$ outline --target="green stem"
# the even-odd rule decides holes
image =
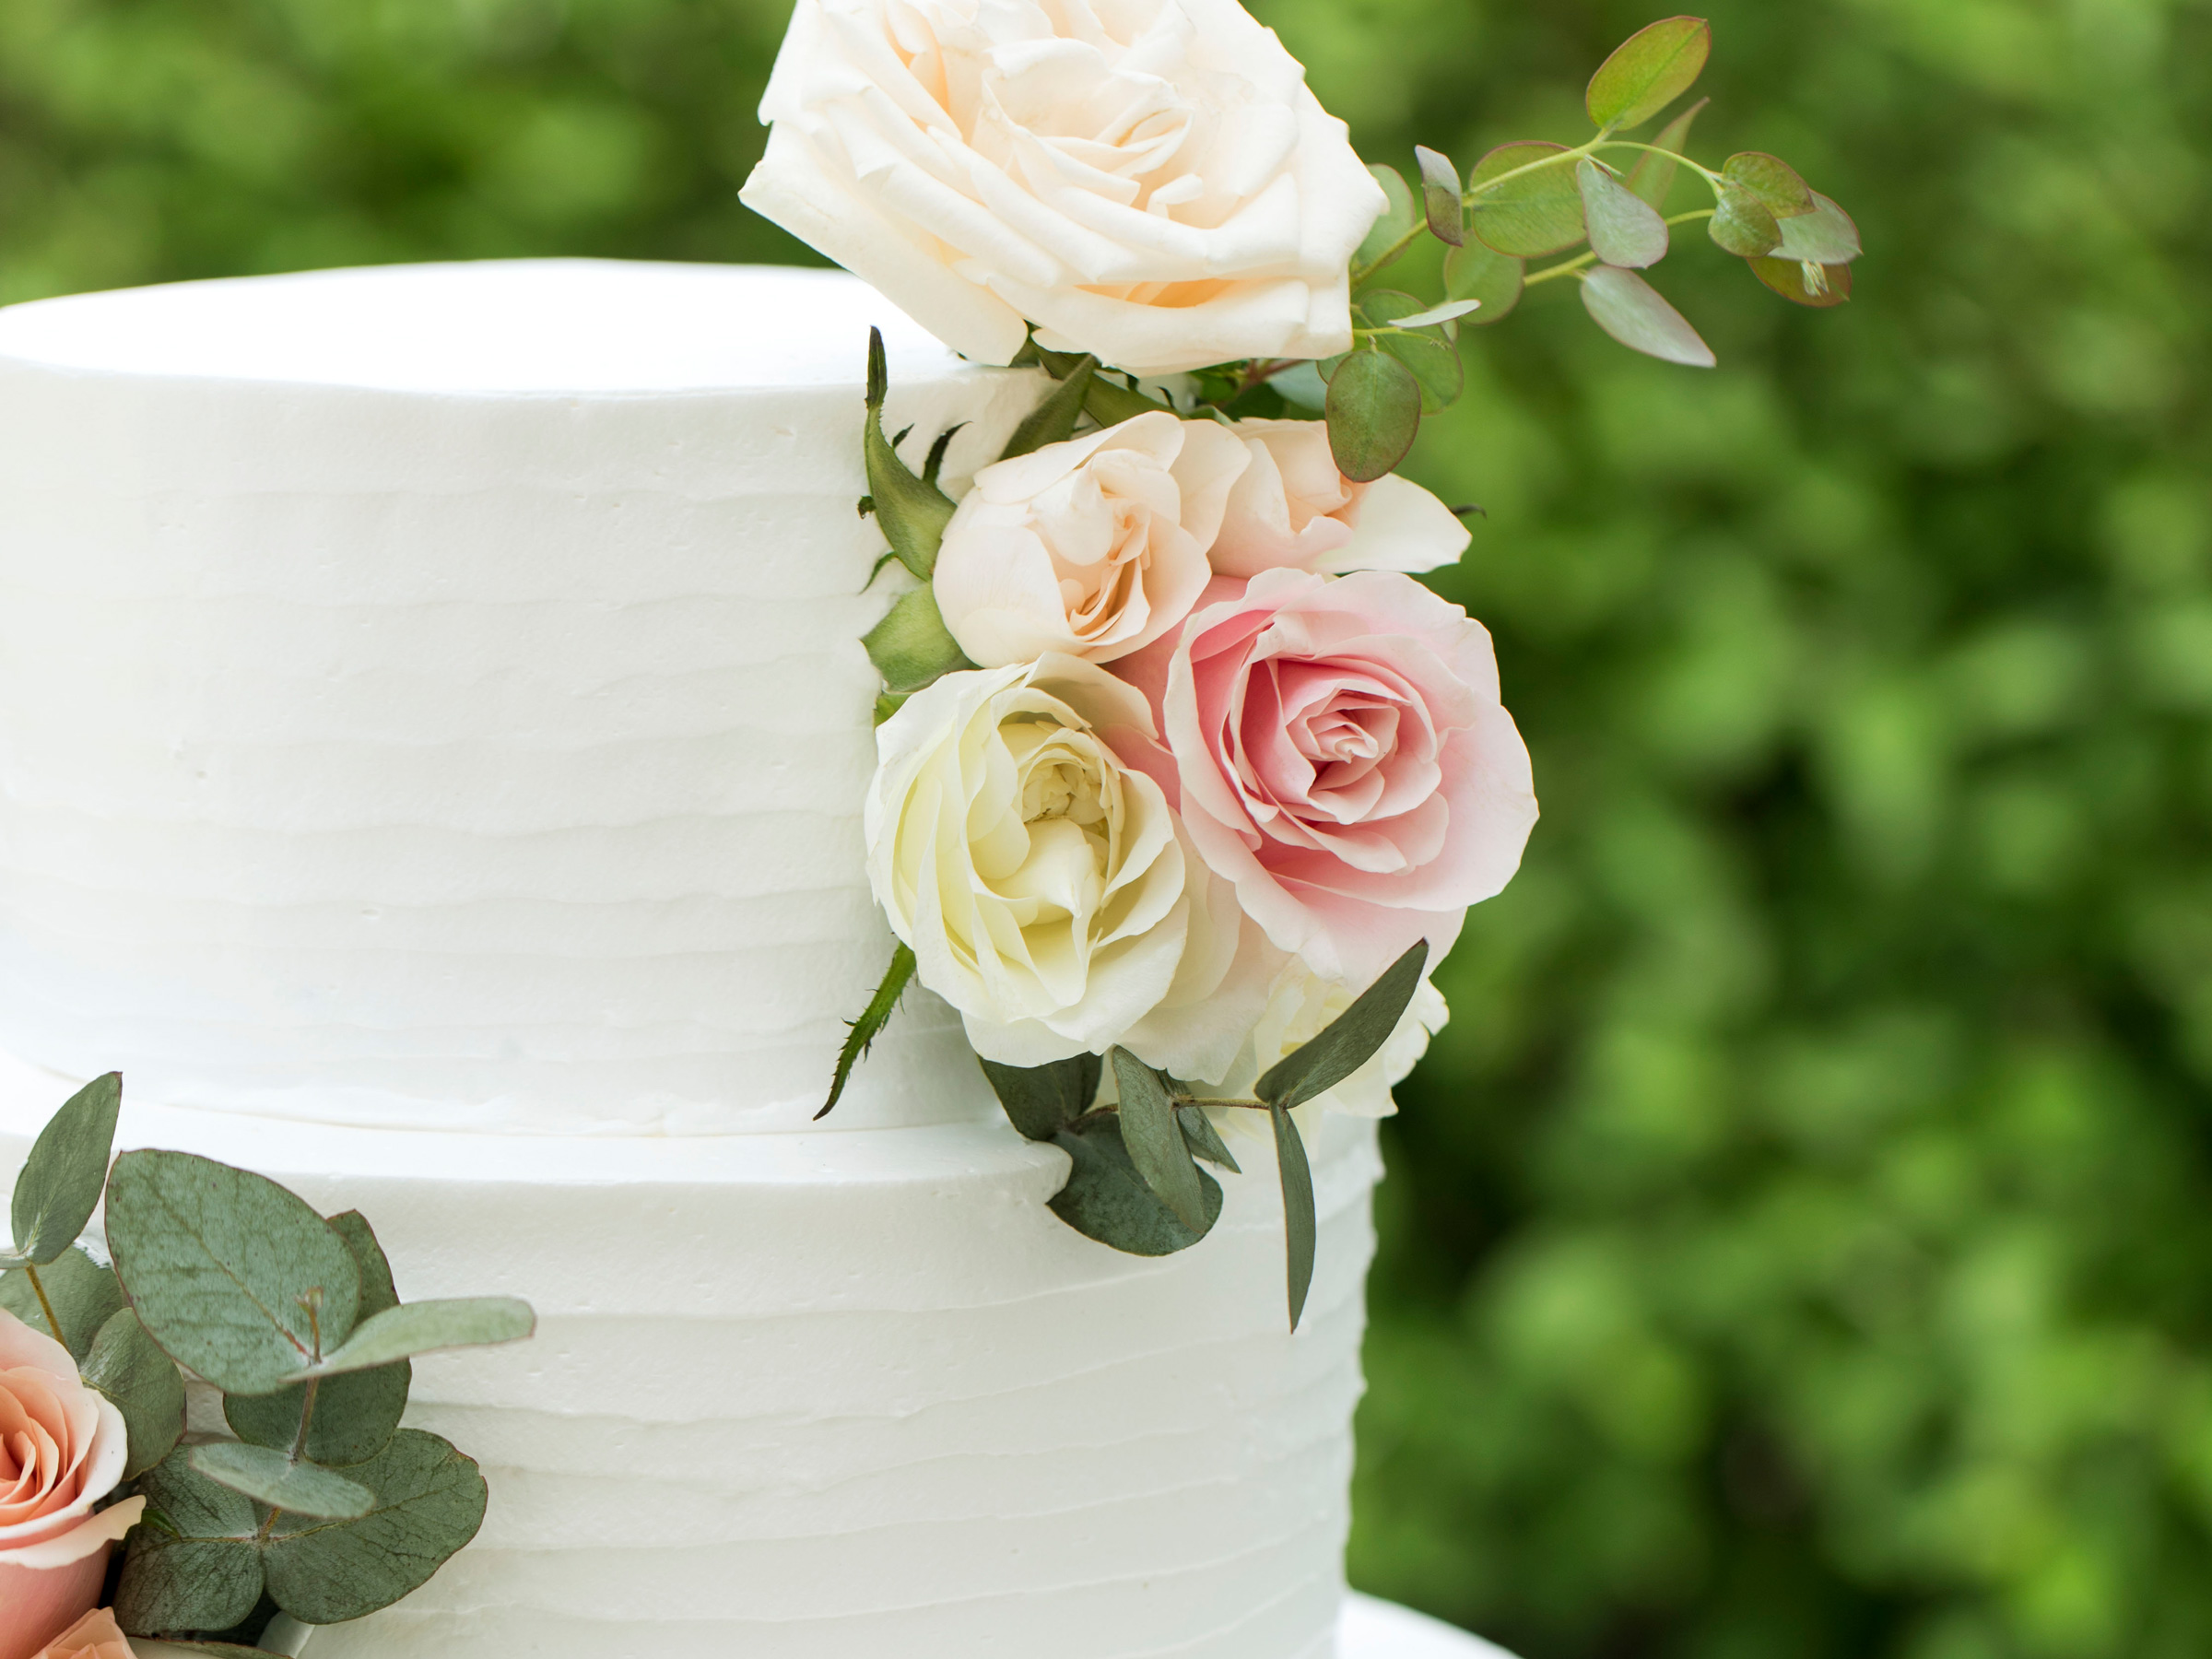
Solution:
[[[306,1384],[300,1424],[290,1455],[294,1462],[302,1461],[306,1455],[311,1423],[317,1401],[321,1378],[310,1378]]]
[[[1529,275],[1524,279],[1524,288],[1565,276],[1579,275],[1583,268],[1595,262],[1597,257],[1594,252],[1587,252],[1573,258]]]
[[[1724,182],[1723,176],[1709,170],[1688,156],[1660,147],[1630,140],[1609,139],[1601,144],[1594,144],[1593,147],[1629,147],[1667,157],[1697,172],[1716,189]]]
[[[36,1267],[27,1262],[24,1268],[45,1319],[55,1340],[66,1344],[53,1309],[46,1293]]]

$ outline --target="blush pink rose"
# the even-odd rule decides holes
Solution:
[[[123,1477],[127,1455],[127,1430],[117,1408],[83,1382],[66,1348],[5,1311],[0,1311],[0,1659],[31,1659],[95,1606],[104,1579],[110,1549],[138,1520],[146,1500],[135,1497],[96,1513],[93,1507],[112,1492]]]
[[[1246,447],[1251,461],[1235,480],[1208,560],[1216,575],[1249,578],[1266,569],[1291,568],[1334,574],[1358,570],[1429,571],[1452,563],[1467,548],[1471,534],[1456,515],[1429,490],[1394,473],[1365,484],[1345,479],[1335,465],[1324,421],[1246,419],[1230,429]]]
[[[1240,905],[1277,947],[1299,955],[1323,978],[1362,986],[1419,937],[1448,947],[1468,905],[1497,893],[1514,872],[1536,814],[1528,752],[1501,702],[1490,637],[1477,621],[1401,573],[1370,571],[1335,578],[1276,569],[1241,584],[1219,579],[1171,648],[1131,660],[1128,676],[1158,700],[1180,787],[1179,809],[1200,858],[1236,886]]]
[[[37,1659],[135,1659],[133,1648],[110,1610],[102,1608],[88,1613],[42,1649]]]

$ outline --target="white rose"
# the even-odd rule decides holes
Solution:
[[[950,631],[971,660],[987,666],[1030,662],[1051,651],[1103,662],[1127,654],[1168,632],[1187,616],[1211,579],[1208,557],[1232,487],[1248,464],[1245,445],[1219,424],[1154,413],[982,468],[947,527],[932,579],[935,600]]]
[[[959,1009],[976,1053],[1005,1065],[1036,1065],[1123,1042],[1171,1071],[1205,1064],[1242,1036],[1237,1012],[1247,999],[1227,984],[1244,929],[1232,895],[1189,851],[1160,784],[1116,753],[1155,745],[1151,713],[1140,693],[1090,664],[1056,654],[1033,664],[950,674],[912,698],[878,729],[879,764],[864,813],[870,882],[896,934],[914,950],[920,982]]]
[[[759,112],[773,126],[765,156],[740,194],[745,203],[864,277],[963,355],[1004,364],[1024,345],[1026,318],[1049,348],[1089,352],[1126,371],[1164,372],[1247,357],[1322,358],[1349,347],[1347,262],[1384,204],[1381,192],[1274,33],[1227,0],[799,0]]]
[[[1245,579],[1271,568],[1287,567],[1328,574],[1371,569],[1419,573],[1457,560],[1472,539],[1465,524],[1429,490],[1394,474],[1365,484],[1347,480],[1337,469],[1322,421],[1250,419],[1232,429],[1247,448],[1251,463],[1236,479],[1209,560],[1217,573]]]

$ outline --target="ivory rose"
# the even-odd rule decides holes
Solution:
[[[1277,947],[1300,956],[1323,979],[1364,987],[1417,939],[1428,937],[1439,955],[1456,933],[1465,907],[1498,892],[1513,873],[1536,812],[1527,752],[1500,700],[1490,638],[1477,622],[1400,573],[1367,571],[1335,578],[1272,569],[1241,584],[1222,578],[1169,650],[1135,665],[1161,698],[1164,734],[1180,778],[1182,818],[1201,858],[1235,885],[1242,909]]]
[[[1249,464],[1236,478],[1208,559],[1214,572],[1245,578],[1274,567],[1337,573],[1361,569],[1422,572],[1456,561],[1472,538],[1463,523],[1429,490],[1393,473],[1365,484],[1347,480],[1336,468],[1324,421],[1246,419],[1233,429],[1248,452]]]
[[[1178,1073],[1227,1063],[1266,987],[1264,976],[1247,991],[1229,982],[1242,925],[1227,884],[1213,881],[1184,842],[1161,786],[1115,752],[1155,744],[1152,717],[1141,695],[1089,663],[1058,654],[1034,664],[950,674],[909,700],[878,731],[879,766],[864,811],[870,881],[896,935],[914,950],[920,982],[959,1010],[977,1054],[1006,1065],[1036,1065],[1120,1042]]]
[[[1047,347],[1095,353],[1112,367],[1159,373],[1246,357],[1324,357],[1349,347],[1347,261],[1385,204],[1346,135],[1306,88],[1301,65],[1234,0],[799,0],[759,111],[772,128],[765,155],[740,194],[745,203],[867,280],[960,353],[1004,364],[1024,345],[1026,318]]]
[[[1103,662],[1126,654],[1160,637],[1185,617],[1211,579],[1207,557],[1232,487],[1249,461],[1246,449],[1230,430],[1211,421],[1184,421],[1163,412],[1146,414],[1099,431],[982,468],[947,527],[933,576],[934,594],[949,630],[971,660],[989,667],[1030,662],[1051,651]]]
[[[5,1311],[0,1311],[0,1659],[30,1659],[94,1606],[102,1585],[110,1549],[138,1520],[145,1500],[136,1497],[93,1512],[122,1479],[127,1454],[127,1433],[119,1410],[83,1382],[66,1348]]]
[[[133,1649],[110,1610],[102,1608],[88,1613],[42,1649],[37,1659],[135,1659]]]

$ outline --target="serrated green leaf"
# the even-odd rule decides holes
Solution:
[[[1800,176],[1782,159],[1765,152],[1740,152],[1728,158],[1721,169],[1724,177],[1759,200],[1778,219],[1812,213],[1815,206],[1812,194]]]
[[[1674,158],[1686,153],[1688,135],[1695,118],[1710,104],[1710,99],[1700,99],[1670,121],[1653,140],[1655,150],[1640,151],[1628,181],[1630,191],[1664,214],[1665,200],[1677,174],[1679,164]],[[1664,155],[1654,151],[1673,152]]]
[[[1398,359],[1412,373],[1419,388],[1423,414],[1440,413],[1458,399],[1464,384],[1464,367],[1455,345],[1439,327],[1417,322],[1428,309],[1410,294],[1384,289],[1364,292],[1356,310],[1368,324],[1419,329],[1417,334],[1381,334],[1376,342],[1382,351]]]
[[[1511,313],[1519,302],[1524,284],[1525,260],[1500,253],[1477,238],[1445,254],[1442,270],[1445,291],[1453,299],[1472,299],[1480,301],[1480,309],[1466,319],[1472,324],[1488,326]]]
[[[1405,455],[1418,434],[1422,407],[1422,389],[1411,371],[1395,356],[1377,350],[1358,350],[1344,358],[1330,379],[1325,409],[1331,452],[1339,470],[1349,481],[1367,482],[1388,474]]]
[[[1418,145],[1414,150],[1422,178],[1422,204],[1430,233],[1454,248],[1465,243],[1465,230],[1462,186],[1456,168],[1445,155]]]
[[[1847,302],[1852,293],[1851,265],[1841,264],[1827,265],[1782,258],[1761,258],[1746,261],[1753,275],[1770,289],[1798,305],[1815,309],[1826,309]]]
[[[1566,147],[1541,141],[1521,141],[1494,148],[1477,164],[1469,179],[1470,226],[1477,237],[1498,253],[1522,258],[1539,256],[1565,250],[1580,242],[1585,234],[1572,163]]]
[[[1725,183],[1719,189],[1714,217],[1706,222],[1712,241],[1733,255],[1748,258],[1770,254],[1782,243],[1778,220],[1762,201],[1742,187]]]
[[[77,1241],[99,1203],[106,1180],[120,1105],[121,1075],[112,1072],[93,1080],[68,1099],[37,1136],[13,1190],[12,1222],[16,1258],[41,1267],[54,1261]]]
[[[1269,1068],[1255,1084],[1256,1097],[1272,1107],[1294,1108],[1333,1088],[1379,1052],[1394,1030],[1419,983],[1430,950],[1423,939],[1407,949],[1322,1031]]]
[[[404,1360],[383,1368],[329,1378],[318,1386],[306,1449],[308,1459],[328,1467],[342,1467],[365,1462],[382,1451],[400,1424],[411,1386],[411,1366]],[[250,1443],[287,1451],[295,1444],[308,1389],[300,1383],[268,1395],[225,1395],[224,1413],[232,1431]],[[347,1246],[360,1270],[361,1290],[356,1318],[366,1319],[399,1304],[387,1258],[366,1219],[350,1210],[329,1218],[329,1224]]]
[[[1387,204],[1353,256],[1352,266],[1365,276],[1394,261],[1405,251],[1402,247],[1383,257],[1385,252],[1403,240],[1420,220],[1422,210],[1409,184],[1394,168],[1372,163],[1367,169],[1384,191]]]
[[[82,1250],[71,1250],[40,1269],[17,1268],[0,1277],[0,1304],[36,1330],[55,1335],[81,1364],[101,1327],[124,1303],[124,1294],[112,1273],[91,1260]],[[50,1332],[43,1309],[31,1281],[34,1270],[62,1329]]]
[[[1078,417],[1083,413],[1093,377],[1100,365],[1097,357],[1087,355],[1080,357],[1070,371],[1018,427],[1000,454],[1002,460],[1030,453],[1050,443],[1066,441],[1072,434]]]
[[[1813,210],[1780,221],[1781,257],[1795,261],[1809,260],[1823,265],[1847,265],[1860,256],[1863,248],[1854,222],[1838,204],[1816,192],[1812,194]]]
[[[924,688],[945,674],[976,666],[962,653],[946,627],[930,588],[926,583],[900,595],[882,619],[862,638],[869,655],[891,692],[910,694]]]
[[[512,1297],[493,1296],[421,1300],[392,1308],[359,1322],[347,1341],[307,1371],[308,1378],[329,1377],[379,1368],[430,1352],[504,1344],[526,1339],[535,1332],[535,1315],[529,1303]]]
[[[227,1630],[245,1619],[259,1601],[264,1586],[263,1568],[253,1538],[260,1520],[250,1500],[197,1474],[189,1467],[189,1451],[181,1447],[142,1478],[140,1489],[149,1501],[148,1516],[158,1511],[169,1525],[142,1524],[132,1531],[113,1605],[114,1615],[126,1633],[136,1636],[176,1630]]]
[[[189,1448],[190,1465],[195,1473],[269,1508],[322,1519],[349,1519],[366,1514],[375,1502],[371,1489],[312,1463],[297,1462],[279,1450],[230,1441],[220,1441]]]
[[[404,1428],[380,1456],[353,1472],[356,1480],[375,1493],[375,1507],[358,1520],[321,1520],[287,1512],[277,1517],[262,1553],[269,1594],[286,1612],[310,1624],[337,1623],[367,1616],[408,1595],[476,1535],[486,1510],[487,1489],[477,1466],[440,1437]]]
[[[1677,16],[1646,26],[1616,49],[1594,75],[1586,91],[1586,110],[1594,126],[1615,130],[1634,128],[1656,114],[1694,85],[1711,55],[1711,28],[1704,19]]]
[[[182,1380],[173,1360],[147,1336],[136,1314],[125,1307],[114,1312],[100,1327],[81,1367],[83,1381],[105,1396],[123,1417],[128,1432],[124,1478],[133,1479],[159,1465],[176,1446],[184,1430],[186,1399]]]
[[[1176,1119],[1173,1101],[1164,1079],[1135,1055],[1117,1046],[1108,1055],[1116,1079],[1124,1146],[1139,1175],[1188,1229],[1202,1233],[1206,1223],[1197,1170]]]
[[[359,1299],[359,1271],[344,1241],[312,1208],[273,1181],[193,1155],[168,1151],[131,1151],[117,1159],[108,1186],[107,1231],[118,1277],[149,1334],[171,1357],[227,1393],[266,1394],[295,1381],[313,1360],[352,1334]]]
[[[1111,1114],[1095,1120],[1081,1132],[1062,1132],[1053,1141],[1070,1155],[1073,1164],[1068,1181],[1049,1206],[1065,1223],[1093,1240],[1127,1253],[1155,1257],[1176,1253],[1197,1242],[1218,1219],[1221,1203],[1220,1187],[1202,1171],[1198,1171],[1205,1225],[1196,1230],[1185,1225],[1145,1182],[1124,1146],[1118,1119]]]
[[[1590,271],[1582,285],[1583,305],[1597,324],[1618,342],[1647,355],[1683,365],[1710,368],[1715,365],[1713,354],[1688,322],[1636,272],[1603,265]]]
[[[926,581],[933,568],[945,528],[956,506],[935,484],[916,476],[898,455],[892,442],[884,436],[881,416],[888,389],[888,370],[880,332],[871,327],[863,448],[873,513],[893,551],[915,576]]]
[[[1606,265],[1644,268],[1663,259],[1668,248],[1668,228],[1657,211],[1587,157],[1577,163],[1577,180],[1583,201],[1590,247]]]
[[[1012,1124],[1029,1140],[1049,1141],[1090,1109],[1096,1101],[1103,1069],[1101,1056],[1085,1053],[1037,1067],[1016,1067],[979,1058],[979,1063]]]
[[[916,959],[911,947],[902,943],[895,947],[889,965],[860,1017],[849,1024],[848,1034],[841,1048],[828,1098],[814,1115],[816,1122],[828,1114],[840,1100],[854,1066],[867,1052],[895,1009],[916,969]]]
[[[1317,1223],[1316,1207],[1310,1164],[1291,1111],[1277,1105],[1268,1112],[1274,1129],[1285,1220],[1288,1306],[1291,1331],[1297,1331],[1310,1288],[1316,1254]]]
[[[1241,1173],[1241,1168],[1202,1106],[1194,1104],[1184,1104],[1177,1108],[1176,1116],[1185,1140],[1193,1154],[1236,1173]]]

